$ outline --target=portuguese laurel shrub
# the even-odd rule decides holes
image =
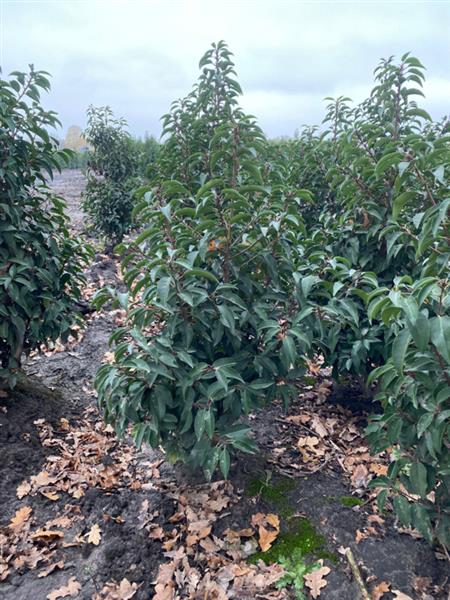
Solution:
[[[131,214],[134,204],[134,193],[138,185],[137,179],[140,156],[138,149],[132,138],[125,130],[126,122],[122,119],[116,119],[109,107],[97,107],[90,106],[88,110],[88,124],[85,134],[89,147],[87,165],[87,175],[88,179],[83,201],[83,209],[91,219],[95,230],[103,235],[114,244],[121,241],[124,235],[129,229],[131,225]]]
[[[304,287],[293,278],[298,233],[302,230],[297,193],[281,184],[272,186],[264,179],[260,154],[265,152],[266,139],[252,118],[245,115],[236,102],[241,89],[235,80],[231,55],[223,41],[207,52],[200,64],[202,71],[198,84],[187,98],[174,104],[170,113],[164,117],[166,140],[159,162],[159,178],[133,212],[144,230],[126,252],[124,263],[129,298],[119,295],[124,304],[128,302],[128,325],[114,332],[115,363],[101,367],[96,382],[100,404],[121,433],[132,422],[137,443],[148,442],[154,447],[163,444],[169,456],[201,468],[209,479],[218,465],[225,477],[229,472],[230,450],[254,451],[248,427],[239,422],[240,417],[275,397],[289,398],[304,371],[303,356],[311,345],[311,310],[301,311]],[[153,335],[153,322],[160,323],[160,334]]]
[[[137,443],[162,444],[170,456],[201,468],[209,478],[218,465],[226,477],[232,449],[253,451],[254,445],[240,417],[275,398],[289,399],[304,372],[304,358],[320,353],[338,378],[354,377],[381,402],[383,413],[372,417],[367,434],[375,451],[388,451],[391,461],[387,475],[372,481],[380,490],[380,508],[390,496],[400,521],[418,528],[426,539],[450,546],[450,395],[449,190],[450,140],[448,120],[435,124],[417,102],[424,80],[422,64],[407,53],[397,65],[392,58],[382,61],[375,71],[375,86],[369,98],[356,107],[345,96],[329,102],[323,128],[307,128],[293,140],[268,143],[252,117],[246,116],[238,106],[239,88],[228,48],[223,42],[213,46],[201,60],[201,78],[187,97],[174,103],[163,119],[165,140],[161,147],[152,183],[133,212],[143,230],[134,242],[122,251],[128,294],[115,294],[128,311],[128,324],[114,333],[115,363],[101,367],[96,382],[100,404],[120,433],[131,423]],[[99,304],[109,298],[110,291],[98,295]]]
[[[65,164],[70,152],[57,150],[57,140],[50,136],[49,130],[59,124],[54,112],[44,110],[41,104],[41,90],[48,91],[50,86],[46,73],[32,68],[29,73],[13,72],[9,79],[0,79],[0,333],[0,385],[14,386],[23,353],[37,348],[42,344],[60,337],[64,340],[70,333],[78,314],[73,311],[75,301],[80,298],[80,286],[83,282],[82,266],[87,257],[87,251],[78,240],[69,235],[64,200],[52,194],[47,181],[52,178],[53,172]]]
[[[373,486],[385,488],[379,497],[382,506],[390,490],[398,516],[405,525],[415,525],[428,540],[438,539],[444,545],[450,545],[450,372],[449,195],[450,141],[448,121],[435,124],[414,99],[422,95],[423,67],[416,58],[404,54],[398,66],[391,59],[383,61],[375,71],[376,84],[370,97],[358,107],[351,108],[347,98],[340,98],[329,105],[325,123],[328,127],[320,136],[308,129],[293,144],[297,159],[290,162],[290,170],[296,172],[298,184],[314,191],[314,201],[307,210],[308,238],[304,246],[302,273],[318,277],[313,292],[322,315],[322,332],[317,338],[326,363],[332,365],[337,377],[350,373],[374,388],[385,412],[373,418],[367,432],[375,450],[388,450],[392,460],[387,476],[373,481]]]

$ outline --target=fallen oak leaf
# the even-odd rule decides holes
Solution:
[[[41,495],[42,495],[50,500],[55,501],[59,500],[60,496],[54,491],[44,491],[40,490]]]
[[[369,523],[374,523],[378,525],[384,525],[385,521],[385,520],[378,515],[374,514],[370,515],[369,515],[367,519]]]
[[[24,496],[28,495],[31,490],[31,485],[28,481],[23,481],[18,487],[17,486],[16,495],[18,499],[22,499]]]
[[[311,595],[314,599],[319,597],[321,593],[321,589],[327,585],[327,582],[325,578],[332,570],[328,567],[323,565],[323,560],[320,560],[321,567],[305,575],[304,578],[305,584],[310,590]]]
[[[58,478],[50,475],[47,471],[42,471],[34,476],[30,476],[30,482],[33,488],[47,487],[57,482]]]
[[[294,425],[304,424],[311,420],[311,415],[307,414],[303,414],[299,415],[295,415],[289,416],[285,418],[285,422],[290,422],[296,424]]]
[[[311,426],[314,431],[322,438],[328,436],[328,431],[324,425],[321,419],[316,415],[314,415],[312,419]]]
[[[10,572],[7,564],[1,563],[0,564],[0,581],[2,581],[6,580],[9,575]]]
[[[268,531],[263,525],[259,525],[259,544],[263,553],[270,549],[273,543],[276,539],[280,530]]]
[[[224,530],[224,534],[226,538],[229,542],[232,542],[239,541],[241,537],[252,537],[255,531],[251,528],[245,528],[247,529],[242,529],[237,531],[229,529]]]
[[[62,586],[60,589],[54,590],[47,595],[47,600],[57,600],[60,598],[70,597],[74,597],[78,595],[78,594],[81,589],[81,584],[74,578],[76,577],[71,577],[68,582],[66,586]]]
[[[11,520],[9,526],[10,529],[17,530],[21,529],[29,519],[32,513],[32,508],[28,506],[24,506],[17,510],[14,516]]]
[[[384,465],[376,463],[372,463],[369,467],[370,472],[371,472],[378,476],[386,476],[388,471],[388,469],[387,465]]]
[[[368,480],[368,471],[364,464],[358,464],[352,474],[351,479],[352,485],[356,488],[365,488],[367,484]]]
[[[268,514],[266,517],[267,522],[273,527],[279,531],[280,527],[280,521],[278,515],[274,514]]]
[[[361,543],[359,542],[369,537],[369,533],[365,530],[361,531],[362,530],[358,529],[357,528],[355,536],[355,540],[356,544],[357,544]]]
[[[95,545],[99,545],[101,540],[101,530],[98,524],[94,524],[91,528],[87,535],[87,539],[88,543],[91,543]]]
[[[270,514],[258,513],[252,516],[252,526],[258,526],[259,542],[260,547],[263,552],[268,551],[278,536],[280,530],[279,519],[278,515],[270,513]],[[274,529],[268,529],[268,525]]]
[[[46,577],[57,569],[63,569],[65,564],[63,560],[51,564],[43,570],[38,573],[37,577],[40,578]]]
[[[60,531],[54,530],[46,530],[41,528],[31,535],[31,539],[37,539],[45,541],[52,541],[56,539],[60,539],[64,537],[64,533]]]
[[[75,519],[74,517],[70,517],[66,515],[62,515],[64,516],[57,517],[46,522],[44,526],[45,529],[51,529],[52,527],[65,528],[66,528],[72,525]]]
[[[130,583],[125,577],[120,583],[118,593],[119,593],[118,600],[130,600],[135,594],[139,586],[137,583]]]
[[[62,547],[65,548],[80,546],[86,543],[82,536],[77,534],[71,542],[66,542],[62,544]]]
[[[385,593],[389,592],[390,588],[390,584],[384,581],[381,582],[371,590],[371,600],[380,600]]]
[[[263,513],[257,513],[253,515],[251,521],[253,526],[256,526],[264,523],[266,518],[266,515]]]
[[[116,581],[107,582],[99,594],[96,594],[93,598],[93,600],[130,600],[134,596],[141,584],[131,583],[125,577],[120,583],[114,582]]]
[[[35,569],[38,563],[44,560],[48,557],[48,553],[44,551],[33,546],[30,550],[23,554],[19,555],[14,558],[12,563],[15,570],[22,569],[25,565],[31,570]]]

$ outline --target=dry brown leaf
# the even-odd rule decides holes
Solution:
[[[306,360],[307,365],[309,370],[312,375],[317,375],[320,373],[321,369],[321,364],[312,360]]]
[[[387,465],[383,465],[378,463],[371,463],[369,467],[370,472],[371,472],[378,476],[386,476],[388,471],[388,469]]]
[[[355,541],[358,545],[362,540],[367,538],[368,537],[368,533],[364,530],[364,532],[358,529],[356,530]]]
[[[2,581],[6,580],[9,575],[9,569],[7,565],[8,564],[0,563],[0,581]]]
[[[125,578],[120,581],[118,592],[118,600],[130,600],[135,594],[138,588],[139,587],[137,583],[131,583]]]
[[[35,476],[31,476],[30,480],[33,487],[35,488],[46,487],[53,484],[57,481],[57,477],[51,477],[47,471],[42,471]]]
[[[274,514],[268,514],[266,518],[268,523],[273,527],[279,531],[280,527],[280,521],[278,515]]]
[[[314,415],[312,419],[311,426],[313,430],[322,438],[326,437],[328,435],[328,431],[321,420],[317,415]]]
[[[302,424],[304,424],[311,420],[311,416],[308,414],[303,414],[299,415],[294,415],[286,417],[284,420],[288,422],[291,422],[297,425]]]
[[[208,520],[199,520],[201,521],[191,522],[188,527],[188,530],[191,535],[197,538],[197,540],[202,539],[206,537],[210,534],[212,528]]]
[[[268,514],[258,513],[252,516],[252,526],[258,526],[259,542],[260,547],[263,552],[268,550],[276,539],[280,531],[279,518],[276,514]],[[269,530],[267,526],[272,527]]]
[[[56,530],[46,530],[41,528],[31,535],[31,539],[39,539],[45,541],[52,541],[56,539],[60,539],[64,537],[64,533]]]
[[[383,525],[385,522],[385,520],[381,517],[379,515],[373,514],[371,515],[369,515],[367,519],[369,523],[374,523],[379,525]]]
[[[104,354],[103,361],[106,363],[111,364],[113,363],[115,359],[115,355],[114,352],[109,351]]]
[[[431,577],[417,576],[413,578],[412,585],[413,589],[418,592],[422,594],[424,594],[428,591],[432,584],[432,580]]]
[[[64,561],[62,560],[55,563],[53,563],[48,566],[43,570],[38,573],[37,577],[40,578],[46,577],[50,574],[57,569],[63,569],[64,567]]]
[[[266,518],[266,515],[263,513],[257,513],[253,515],[252,516],[251,521],[253,526],[257,526],[264,523]]]
[[[62,546],[64,548],[79,546],[80,546],[86,543],[84,538],[80,535],[76,535],[72,541],[63,543]]]
[[[94,596],[93,600],[130,600],[135,594],[139,587],[138,583],[131,583],[125,578],[119,583],[114,581],[106,583],[100,593]]]
[[[165,533],[162,527],[160,526],[154,526],[150,531],[148,536],[152,539],[160,540],[164,539]]]
[[[245,528],[247,529],[242,529],[238,531],[233,530],[229,529],[226,529],[224,533],[226,537],[226,539],[230,542],[238,541],[242,537],[249,537],[253,536],[254,532],[255,531],[251,528]]]
[[[276,539],[280,530],[268,531],[263,525],[259,525],[259,544],[263,553],[270,549],[273,543]]]
[[[72,597],[77,596],[81,588],[81,584],[74,578],[76,577],[71,577],[68,582],[67,585],[60,588],[51,592],[51,593],[47,595],[47,600],[58,600],[59,598]]]
[[[362,488],[366,487],[368,479],[368,471],[365,465],[359,463],[355,469],[352,474],[351,479],[352,483],[355,488]]]
[[[57,517],[46,522],[44,527],[47,529],[51,529],[52,527],[65,528],[66,528],[72,525],[75,519],[70,517],[66,515],[62,515],[64,516]]]
[[[305,584],[310,590],[311,595],[314,599],[319,597],[321,593],[321,589],[327,585],[327,582],[325,578],[331,571],[329,567],[323,566],[320,568],[315,570],[310,573],[306,574],[304,578]],[[319,562],[323,565],[323,559]]]
[[[220,548],[210,537],[200,540],[199,545],[210,555],[211,555],[217,552]]]
[[[27,481],[23,481],[17,488],[16,492],[17,498],[21,499],[25,496],[28,495],[31,490],[31,484]]]
[[[69,421],[65,418],[60,418],[60,428],[65,431],[69,431],[70,429],[70,425]]]
[[[11,519],[9,527],[14,530],[20,530],[29,519],[32,513],[32,508],[28,506],[24,506],[17,510],[13,518]]]
[[[88,543],[91,543],[95,545],[99,545],[101,541],[101,530],[98,524],[94,524],[91,528],[87,535],[87,539]]]
[[[381,583],[376,586],[375,586],[371,592],[371,600],[380,600],[385,593],[389,592],[390,588],[390,584],[388,582],[382,581]]]
[[[54,491],[42,491],[41,489],[40,493],[45,497],[49,499],[49,500],[56,501],[60,498],[59,494],[58,494]]]

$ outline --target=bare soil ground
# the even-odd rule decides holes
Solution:
[[[87,313],[85,330],[69,346],[57,346],[26,361],[26,377],[9,397],[0,399],[0,596],[4,600],[56,600],[67,596],[87,600],[145,600],[253,598],[296,598],[294,589],[277,589],[276,582],[282,570],[278,564],[269,565],[249,559],[269,537],[272,541],[271,553],[291,556],[301,547],[306,562],[322,561],[320,571],[308,578],[304,597],[328,600],[356,600],[362,596],[344,553],[347,547],[352,550],[371,600],[443,600],[449,597],[448,564],[440,552],[429,547],[416,532],[402,529],[390,513],[380,515],[368,483],[374,475],[385,472],[388,455],[370,456],[363,434],[367,416],[356,401],[345,407],[345,390],[334,403],[329,381],[316,365],[311,365],[312,381],[286,413],[276,404],[249,418],[261,451],[256,457],[239,456],[232,466],[229,483],[217,480],[209,485],[183,467],[167,465],[161,452],[145,448],[138,452],[127,440],[118,440],[111,427],[104,424],[97,410],[93,381],[96,371],[108,355],[108,337],[125,316],[120,310]],[[65,171],[53,181],[55,190],[66,198],[74,229],[81,234],[85,220],[78,201],[85,182],[79,171]],[[103,283],[120,284],[116,260],[99,252],[87,273],[86,299]]]

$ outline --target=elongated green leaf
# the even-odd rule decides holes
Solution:
[[[405,329],[395,338],[392,348],[392,357],[393,363],[397,371],[402,375],[404,366],[405,358],[408,346],[411,340],[411,335],[409,331]]]
[[[206,279],[215,283],[219,283],[219,282],[216,276],[212,273],[208,271],[200,269],[189,269],[191,270],[187,270],[184,274],[185,277],[193,277]]]
[[[430,321],[431,329],[431,340],[441,357],[446,361],[447,365],[450,365],[450,316],[437,316]]]

